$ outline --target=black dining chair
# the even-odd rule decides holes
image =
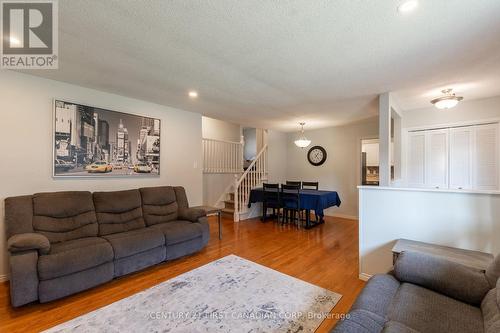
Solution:
[[[286,181],[286,185],[292,185],[299,186],[299,189],[302,185],[302,182],[300,181]]]
[[[306,189],[317,190],[319,189],[319,182],[309,182],[303,181],[302,184],[302,189]]]
[[[263,183],[263,200],[262,204],[263,209],[261,221],[265,222],[267,215],[267,210],[272,207],[273,212],[273,216],[278,216],[278,222],[279,220],[279,211],[281,207],[280,193],[279,184]]]
[[[280,197],[281,201],[281,205],[283,209],[282,224],[287,223],[290,218],[290,222],[297,221],[297,225],[301,224],[300,223],[300,185],[287,185],[283,184],[281,187]]]
[[[319,190],[319,182],[311,182],[303,181],[302,184],[302,189],[317,190],[315,191]],[[317,222],[317,217],[315,213],[314,216],[314,221]],[[309,220],[310,218],[310,211],[305,213],[308,214],[309,214]]]

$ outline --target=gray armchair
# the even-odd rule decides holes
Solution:
[[[398,259],[391,274],[373,276],[369,281],[350,310],[349,315],[334,328],[332,332],[343,333],[373,333],[377,332],[392,333],[414,333],[418,332],[427,333],[439,332],[468,333],[489,333],[500,332],[500,255],[496,257],[486,271],[480,271],[427,254],[412,252],[402,252]]]

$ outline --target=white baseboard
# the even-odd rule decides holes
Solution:
[[[335,213],[335,214],[328,215],[328,216],[341,218],[353,220],[358,220],[358,216],[349,215],[345,214],[339,214]]]
[[[364,273],[360,273],[358,277],[360,280],[367,281],[372,277],[372,275]]]
[[[0,275],[0,282],[4,282],[9,280],[8,275],[4,274],[5,275]]]

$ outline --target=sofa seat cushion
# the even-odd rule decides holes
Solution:
[[[464,303],[427,289],[408,283],[403,283],[398,290],[389,308],[388,315],[388,319],[402,323],[412,329],[423,332],[430,333],[452,332],[457,333],[480,333],[484,331],[482,314],[479,308]]]
[[[97,237],[88,237],[69,241],[52,244],[49,254],[40,256],[38,262],[38,272],[40,280],[47,280],[86,270],[95,267],[113,260],[113,250],[111,246],[105,239]]]
[[[196,238],[201,237],[203,232],[202,227],[199,223],[195,223],[188,221],[184,221],[181,220],[177,221],[173,221],[166,223],[157,224],[147,228],[148,229],[159,230],[164,234],[166,245],[171,245],[180,243],[191,240]]]
[[[130,256],[161,246],[165,245],[165,239],[163,233],[157,230],[145,229],[141,229],[119,233],[103,236],[111,245],[114,251],[114,258],[118,259]]]

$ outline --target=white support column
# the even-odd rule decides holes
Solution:
[[[390,102],[391,97],[389,92],[379,95],[379,186],[390,186],[391,178],[391,100]]]
[[[401,119],[401,112],[391,93],[387,92],[379,96],[379,186],[383,186],[387,187],[392,185],[391,172],[391,166],[394,165],[394,181],[400,180],[402,172],[401,173],[402,158],[401,154],[402,148]]]
[[[402,130],[401,125],[402,119],[400,110],[394,104],[391,108],[391,112],[393,128],[392,130],[393,134],[393,146],[392,153],[393,155],[391,159],[394,167],[394,179],[392,183],[399,182],[402,180],[402,163],[403,165],[402,158]]]

